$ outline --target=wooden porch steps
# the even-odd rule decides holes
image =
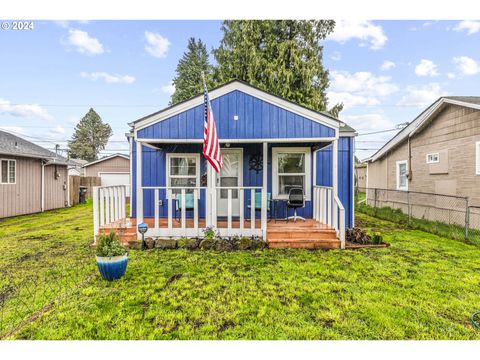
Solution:
[[[289,248],[316,249],[337,249],[341,247],[340,241],[337,237],[334,229],[324,228],[319,228],[314,225],[312,226],[300,226],[296,228],[275,228],[267,230],[267,239],[269,248],[278,248],[276,249]]]

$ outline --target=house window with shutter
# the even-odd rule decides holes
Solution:
[[[475,143],[476,151],[475,150],[476,156],[475,155],[476,166],[476,175],[480,175],[480,141],[479,141]]]
[[[0,183],[3,184],[15,184],[16,182],[16,160],[2,159],[0,161]]]

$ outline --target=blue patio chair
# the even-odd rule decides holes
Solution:
[[[190,211],[194,211],[194,194],[192,193],[186,193],[185,196],[185,210],[186,212]],[[181,215],[182,205],[182,197],[181,193],[176,195],[175,204],[175,219],[180,222],[180,217],[177,217],[177,214],[180,212]]]
[[[255,192],[255,211],[261,211],[261,192]],[[271,204],[272,200],[271,197],[271,193],[267,192],[267,216],[268,218],[268,213],[270,213],[271,208]],[[251,202],[249,202],[247,206],[248,209],[251,209]],[[270,217],[269,221],[271,219],[271,215]],[[248,219],[246,220],[250,220],[252,219]]]

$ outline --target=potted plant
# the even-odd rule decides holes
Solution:
[[[127,250],[120,242],[118,235],[113,231],[108,234],[101,234],[97,240],[98,242],[96,253],[96,260],[98,268],[102,276],[105,280],[112,281],[121,278],[125,273],[128,261]]]

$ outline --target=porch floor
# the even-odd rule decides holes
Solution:
[[[276,221],[272,219],[267,224],[267,240],[269,248],[294,248],[317,249],[336,249],[341,247],[340,240],[337,238],[335,230],[327,225],[318,222],[312,219],[301,220],[297,220],[297,222],[280,220]],[[113,228],[126,246],[129,241],[137,239],[136,228],[136,218],[130,219],[122,219],[110,224],[100,227],[100,233],[108,232]],[[144,218],[144,221],[151,229],[154,225],[154,218]],[[159,227],[167,227],[167,219],[163,218],[159,220]],[[232,229],[240,228],[240,222],[237,220],[232,220]],[[216,222],[218,227],[227,227],[227,221],[220,220]],[[181,223],[174,219],[171,225],[175,228],[181,228]],[[193,228],[193,219],[186,219],[186,227]],[[199,228],[206,228],[205,219],[199,219]],[[250,221],[244,220],[244,228],[250,228],[251,224]],[[255,223],[255,228],[260,228],[261,224],[258,218]]]

